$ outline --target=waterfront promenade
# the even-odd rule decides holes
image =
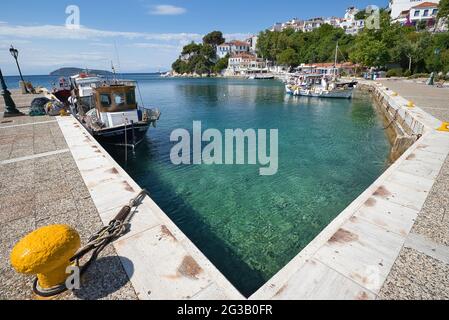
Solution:
[[[422,209],[419,213],[404,247],[380,293],[380,298],[385,299],[449,299],[449,156],[445,161],[439,173]],[[423,110],[442,121],[449,122],[449,88],[440,88],[406,80],[382,80],[382,84],[405,98],[414,102]]]
[[[39,227],[54,224],[69,224],[79,232],[84,244],[95,231],[100,229],[103,225],[96,208],[74,160],[55,117],[44,116],[40,117],[20,117],[3,119],[4,101],[0,98],[0,262],[0,299],[33,299],[32,288],[33,277],[21,276],[13,270],[10,264],[9,255],[13,247],[23,236]],[[113,247],[109,246],[101,255],[99,259],[88,272],[85,278],[88,285],[78,291],[66,293],[58,298],[63,299],[136,299],[137,297],[131,284]],[[22,95],[12,90],[14,100],[21,112],[27,112],[32,100],[41,95]]]

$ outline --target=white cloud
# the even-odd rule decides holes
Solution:
[[[252,34],[246,33],[234,33],[230,34],[224,34],[223,37],[227,40],[225,41],[238,40],[245,40],[249,38]]]
[[[155,5],[150,12],[150,14],[155,15],[180,15],[185,13],[188,11],[184,8],[171,5]]]
[[[138,48],[158,49],[167,50],[177,50],[181,49],[181,46],[175,45],[166,44],[152,43],[134,43],[131,45],[130,46]]]
[[[112,48],[114,45],[111,43],[95,42],[89,43],[90,46],[97,47],[108,48]]]
[[[23,45],[26,45],[31,43],[31,41],[25,40],[11,39],[5,40],[7,39],[0,39],[0,49],[9,49],[11,45],[14,45],[15,47]],[[18,49],[20,49],[19,47]]]
[[[113,46],[115,41],[120,52],[120,61],[124,70],[135,72],[163,69],[169,69],[170,65],[178,56],[183,46],[193,41],[198,42],[202,40],[203,34],[195,33],[162,33],[140,32],[129,32],[95,29],[83,26],[79,29],[69,29],[62,25],[17,25],[6,23],[0,23],[0,64],[4,73],[16,74],[16,67],[7,49],[12,44],[20,50],[22,68],[25,74],[42,74],[64,66],[71,66],[88,67],[92,69],[108,69],[112,60],[116,63],[117,56]],[[248,34],[224,34],[227,40],[247,38]]]
[[[89,28],[82,26],[78,29],[69,29],[64,26],[54,25],[30,26],[24,26],[4,24],[0,26],[0,36],[23,38],[30,38],[34,39],[39,38],[43,39],[70,40],[96,40],[104,38],[112,38],[119,37],[131,40],[141,38],[146,40],[169,41],[191,41],[200,40],[202,36],[200,34],[192,33],[156,33],[134,32],[109,31]]]

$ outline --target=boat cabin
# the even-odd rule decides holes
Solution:
[[[105,86],[94,88],[93,93],[93,99],[98,118],[109,128],[123,125],[124,123],[139,122],[141,115],[139,114],[138,107],[136,100],[135,90],[135,86],[123,85],[108,85],[110,86]]]
[[[110,85],[112,86],[107,86],[95,88],[94,91],[95,106],[98,111],[103,113],[110,112],[120,112],[133,110],[137,110],[137,106],[135,94],[135,86]]]

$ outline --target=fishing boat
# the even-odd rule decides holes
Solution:
[[[60,101],[65,104],[67,103],[69,98],[71,95],[71,87],[69,82],[63,77],[61,77],[58,82],[58,84],[53,84],[52,94]]]
[[[286,93],[292,95],[319,98],[331,98],[350,99],[352,98],[354,89],[357,85],[357,81],[342,81],[338,72],[337,66],[338,60],[338,54],[339,48],[337,43],[335,55],[335,62],[333,68],[332,73],[328,74],[316,73],[301,74],[289,80],[285,87]]]
[[[79,121],[100,143],[125,147],[134,149],[144,138],[151,125],[155,126],[161,115],[160,109],[147,109],[142,106],[138,106],[135,92],[136,86],[134,81],[118,80],[109,81],[98,77],[73,77],[74,87],[72,99],[70,99],[72,112]]]
[[[355,81],[337,81],[331,77],[320,74],[310,74],[301,76],[301,81],[295,84],[287,84],[285,88],[287,94],[298,96],[326,98],[331,98],[350,99],[353,95],[353,91],[357,84]]]
[[[255,74],[248,77],[248,79],[253,80],[271,80],[275,79],[275,76],[273,74],[261,73],[259,74]]]

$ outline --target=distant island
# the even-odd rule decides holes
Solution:
[[[75,75],[81,73],[86,72],[86,69],[76,68],[72,67],[69,67],[65,68],[61,68],[50,73],[50,76],[56,76],[67,77]],[[101,76],[106,76],[113,75],[113,73],[108,71],[101,70],[97,70],[89,69],[88,72],[89,74],[93,74]]]

